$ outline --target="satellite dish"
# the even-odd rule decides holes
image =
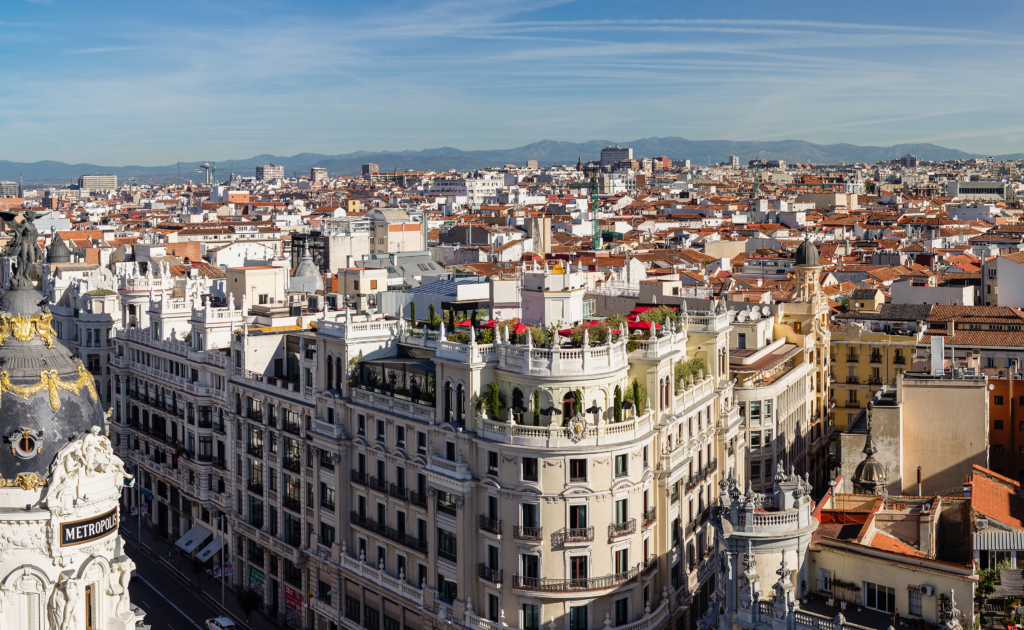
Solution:
[[[763,316],[768,317],[771,313],[771,309],[767,306],[763,306],[761,310]]]
[[[736,321],[741,322],[742,322],[746,321],[747,317],[747,313],[745,312],[739,312],[736,318]]]
[[[735,321],[737,315],[735,311],[731,309],[727,312],[727,317],[729,322],[731,322]]]
[[[759,320],[761,316],[759,312],[756,310],[754,310],[750,313],[750,317],[751,321],[755,321]]]

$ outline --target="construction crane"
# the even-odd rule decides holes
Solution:
[[[200,165],[201,166],[193,171],[198,173],[203,172],[207,173],[206,183],[212,186],[217,185],[216,172],[216,166],[214,162],[207,162]],[[231,170],[232,176],[229,184],[233,182],[235,168],[232,162]],[[249,171],[255,169],[252,167],[241,167],[236,170],[244,170]]]
[[[753,162],[754,172],[754,191],[753,198],[756,199],[759,194],[759,184],[758,171],[759,167],[765,166],[765,162],[760,160],[756,160]]]
[[[599,197],[598,192],[597,170],[596,168],[591,171],[590,182],[577,184],[570,186],[570,188],[582,190],[589,189],[589,204],[592,221],[592,245],[595,252],[600,248],[600,239],[598,215],[598,201]]]

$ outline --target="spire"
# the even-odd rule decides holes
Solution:
[[[869,401],[867,408],[867,431],[865,445],[862,453],[870,457],[877,453],[877,449],[874,447],[872,437],[872,424],[873,406]]]

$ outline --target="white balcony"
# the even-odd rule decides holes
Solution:
[[[583,437],[575,441],[570,438],[570,429],[559,424],[554,425],[538,426],[496,422],[482,417],[477,417],[477,431],[480,436],[496,442],[544,448],[565,448],[577,446],[594,446],[624,443],[640,438],[652,430],[653,415],[649,409],[642,415],[617,423],[590,424],[584,431]]]

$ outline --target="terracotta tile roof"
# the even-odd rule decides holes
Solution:
[[[1024,332],[1016,331],[966,330],[956,330],[955,336],[948,336],[941,331],[926,333],[921,338],[921,344],[930,344],[932,337],[942,337],[946,345],[977,347],[1009,347],[1024,348]]]
[[[876,532],[871,541],[871,546],[880,549],[893,552],[920,557],[929,557],[927,554],[900,540],[884,532]]]
[[[1024,314],[1019,310],[1010,307],[988,306],[971,306],[943,305],[939,304],[932,310],[928,322],[945,322],[950,320],[966,323],[995,323],[1020,325],[1024,324]]]
[[[972,509],[1003,524],[1019,529],[1024,529],[1024,523],[1021,519],[1024,515],[1024,498],[1020,494],[1021,489],[1019,483],[997,474],[978,465],[974,465],[973,472],[971,499]]]

